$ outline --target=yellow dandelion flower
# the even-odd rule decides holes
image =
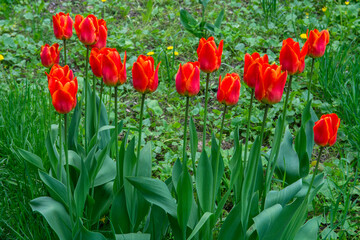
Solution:
[[[147,55],[150,56],[156,54],[153,52],[148,52]]]
[[[169,46],[168,45],[167,50],[173,50],[173,46]]]
[[[308,12],[304,13],[307,15],[305,16],[309,16],[309,13]]]
[[[101,0],[102,2],[106,2],[106,0]]]
[[[305,33],[303,33],[299,36],[303,39],[307,39],[307,34]]]
[[[179,55],[179,54],[176,50],[174,53],[175,56]]]
[[[316,161],[312,161],[311,164],[312,168],[313,167],[316,165]]]
[[[324,12],[328,11],[327,10],[327,7],[323,7],[322,10]]]
[[[4,58],[4,56],[0,54],[0,60],[1,62]]]
[[[345,1],[345,5],[349,5],[349,1]]]

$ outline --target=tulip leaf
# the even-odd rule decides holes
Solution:
[[[61,182],[51,176],[46,173],[39,170],[39,174],[41,179],[48,188],[48,189],[50,193],[54,198],[55,200],[59,201],[67,207],[68,207],[67,192],[66,186]]]
[[[73,239],[76,240],[107,240],[101,233],[97,232],[92,232],[88,230],[82,225],[81,224],[79,231],[78,231]]]
[[[151,235],[150,234],[140,233],[130,233],[126,234],[117,234],[115,235],[116,239],[117,240],[149,240],[151,239]]]
[[[222,22],[224,18],[225,12],[224,8],[223,10],[222,8],[221,10],[214,24],[214,25],[216,28],[220,28]]]
[[[301,190],[302,186],[302,179],[299,179],[299,180],[295,182],[283,189],[279,191],[271,191],[267,194],[265,202],[265,209],[266,209],[276,204],[280,204],[283,208],[291,199],[293,199],[297,193]]]
[[[70,124],[68,131],[68,139],[69,149],[74,151],[77,152],[78,144],[77,140],[78,138],[79,127],[81,115],[81,111],[82,101],[84,94],[83,95],[80,101],[77,101],[77,104],[72,115],[71,121]]]
[[[131,231],[131,224],[128,213],[126,205],[125,191],[122,187],[116,194],[113,199],[112,204],[110,215],[111,221],[114,227],[116,233],[129,232]]]
[[[234,207],[226,218],[220,230],[218,240],[234,240],[243,239],[240,237],[244,235],[244,231],[242,226],[241,215],[241,208],[242,208],[240,204],[239,204]]]
[[[70,223],[70,218],[64,206],[60,203],[49,197],[40,197],[31,201],[30,204],[32,210],[38,212],[43,215],[46,220],[50,226],[56,233],[60,240],[67,240],[72,239],[72,233]]]
[[[182,166],[181,162],[179,158],[178,157],[173,166],[172,175],[172,180],[174,188],[175,188],[175,190],[178,185],[178,181],[179,183],[180,176],[182,173]],[[176,192],[176,197],[177,195],[177,190]]]
[[[57,170],[58,166],[58,161],[59,157],[56,149],[55,146],[51,140],[50,132],[49,134],[48,132],[45,143],[45,147],[46,147],[50,162],[50,165],[51,169],[56,177],[56,179],[59,175]]]
[[[190,133],[190,141],[191,159],[193,167],[195,166],[196,159],[196,155],[198,147],[198,140],[196,128],[192,117],[190,117],[189,129]],[[195,171],[195,169],[192,170]]]
[[[82,215],[84,208],[87,195],[89,191],[90,184],[89,180],[88,171],[85,165],[85,163],[81,162],[81,170],[80,174],[76,187],[74,191],[74,198],[77,212],[78,216],[82,216]]]
[[[84,84],[87,84],[87,102],[85,103],[87,107],[86,123],[85,130],[87,135],[88,141],[89,144],[91,141],[91,140],[95,134],[96,123],[97,117],[96,110],[96,106],[94,106],[94,100],[93,102],[95,92],[92,91],[90,86],[88,82]]]
[[[318,234],[319,226],[321,219],[320,215],[319,217],[315,217],[307,221],[300,229],[296,234],[294,240],[317,240],[318,238]]]
[[[152,239],[157,240],[161,240],[163,235],[165,235],[169,224],[166,212],[162,209],[156,205],[152,205],[151,208],[149,216],[145,226],[144,232],[151,234]]]
[[[175,217],[177,216],[176,211],[177,207],[175,201],[171,195],[165,183],[159,180],[146,177],[125,177],[135,188],[139,190],[147,201],[160,207],[166,212]]]
[[[190,215],[192,208],[193,197],[192,196],[193,192],[192,187],[192,183],[191,178],[187,170],[184,170],[180,176],[176,189],[178,200],[177,213],[179,225],[182,230],[183,235],[186,236],[186,233],[187,225]]]
[[[94,192],[94,204],[92,208],[90,219],[92,220],[92,224],[94,224],[98,222],[101,216],[102,216],[106,213],[113,202],[113,190],[112,192],[113,186],[113,182],[109,182],[105,184],[95,187]]]
[[[45,171],[45,169],[42,162],[42,159],[38,156],[37,155],[23,149],[18,149],[19,154],[28,162],[30,163],[39,169]]]
[[[211,197],[208,196],[213,196],[213,180],[212,167],[209,159],[208,158],[207,154],[204,149],[201,154],[199,162],[197,167],[196,184],[196,188],[200,206],[202,211],[205,212],[210,212],[211,210]]]
[[[205,212],[195,227],[190,235],[187,239],[187,240],[191,240],[201,229],[207,221],[213,214],[209,212]]]
[[[295,141],[295,149],[297,153],[299,160],[299,173],[300,177],[304,177],[308,175],[309,171],[309,159],[307,151],[306,133],[305,132],[304,126],[301,126],[296,136]]]

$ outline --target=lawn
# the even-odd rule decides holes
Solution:
[[[282,1],[271,0],[235,1],[186,0],[182,1],[158,0],[135,1],[1,0],[0,8],[0,239],[265,239],[360,239],[359,169],[360,151],[360,0]],[[54,16],[61,12],[68,14],[74,22],[70,26],[73,36],[56,36],[59,30],[54,25]],[[45,44],[58,44],[59,57],[43,54]],[[326,31],[329,37],[314,43],[310,30]],[[101,43],[103,29],[107,34],[106,47],[96,52],[90,45]],[[318,54],[310,45],[324,46],[324,52]],[[294,47],[288,37],[298,43],[302,51],[297,53]],[[90,14],[107,22],[105,28],[100,21],[86,17]],[[320,116],[332,113],[336,115],[322,121]],[[267,57],[255,60],[255,52]],[[256,62],[251,72],[247,61]],[[253,87],[249,82],[251,77],[257,78]]]

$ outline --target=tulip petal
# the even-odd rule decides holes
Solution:
[[[215,71],[217,67],[217,63],[218,59],[216,52],[216,50],[211,44],[207,42],[203,47],[199,55],[198,61],[200,64],[200,69],[204,72],[209,73]]]
[[[314,126],[313,128],[314,134],[314,139],[315,143],[321,146],[325,146],[328,144],[329,134],[328,127],[326,122],[324,119],[320,119],[322,120],[317,121]]]
[[[148,78],[141,65],[137,62],[136,61],[133,65],[132,72],[133,81],[133,85],[136,90],[141,93],[144,93],[146,90],[148,83]]]
[[[56,111],[61,114],[65,114],[68,113],[75,107],[76,101],[70,94],[70,93],[65,91],[61,89],[58,90],[53,93],[52,98],[52,103]]]
[[[104,83],[108,86],[115,86],[117,85],[118,77],[118,71],[116,66],[113,60],[107,55],[103,55],[102,58],[102,74]]]
[[[298,56],[292,48],[287,44],[285,44],[282,48],[280,52],[280,58],[279,58],[282,69],[288,71],[289,74],[292,75],[296,73],[297,73],[299,65],[299,60]]]

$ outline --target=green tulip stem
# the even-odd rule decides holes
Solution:
[[[52,97],[49,91],[49,104],[48,108],[49,118],[49,128],[51,131],[51,111]],[[49,69],[49,75],[51,71],[51,66]],[[47,89],[48,91],[48,88]]]
[[[139,161],[140,155],[141,142],[142,128],[143,118],[143,114],[145,99],[146,94],[144,92],[142,95],[141,101],[140,118],[138,133],[139,134],[138,137],[137,156],[137,161]],[[137,162],[136,166],[136,170],[135,174],[137,174],[138,170],[138,165],[139,165]]]
[[[187,95],[186,99],[186,103],[185,120],[184,126],[183,143],[183,168],[185,172],[187,168],[187,164],[186,149],[187,133],[188,117],[189,102],[189,98]]]
[[[208,96],[208,92],[210,76],[210,73],[207,73],[206,83],[205,96],[205,102],[204,111],[203,128],[203,144],[202,148],[203,150],[205,149],[206,141],[206,130],[207,116],[207,112]]]
[[[221,125],[219,138],[218,141],[219,141],[217,154],[216,157],[215,166],[213,176],[214,176],[213,187],[214,187],[213,194],[213,202],[212,200],[213,205],[212,206],[213,210],[215,209],[215,205],[217,189],[217,181],[219,164],[219,160],[221,151],[221,147],[223,132],[223,127],[224,125],[227,108],[227,105],[224,105],[224,109],[222,119]]]
[[[66,39],[63,40],[64,50],[64,65],[67,65],[67,57],[66,54],[67,56],[66,47]]]
[[[315,58],[312,58],[312,62],[310,76],[308,88],[307,101],[308,103],[310,99],[311,88],[312,84],[313,68],[314,69]]]
[[[261,129],[260,138],[260,147],[259,151],[260,151],[263,141],[263,136],[265,128],[267,116],[270,105],[268,104],[267,103],[265,107],[265,111],[264,113],[262,125]]]
[[[251,92],[251,97],[249,110],[248,117],[247,128],[246,132],[245,149],[244,162],[245,164],[247,160],[247,156],[248,148],[247,150],[248,144],[249,135],[250,125],[252,109],[254,94],[254,89],[252,89]]]
[[[71,222],[71,226],[73,229],[73,220],[72,203],[72,194],[70,182],[70,172],[69,168],[68,151],[68,138],[67,133],[68,129],[67,118],[67,114],[64,114],[64,130],[65,146],[64,146],[66,165],[67,184],[68,199],[68,203],[70,218]]]
[[[85,83],[84,81],[85,87],[85,121],[84,119],[85,123],[85,151],[86,155],[88,152],[88,148],[87,133],[87,108],[88,90],[88,73],[89,55],[89,46],[86,46],[87,50],[86,54],[86,58],[85,75]]]
[[[318,171],[318,167],[320,160],[324,147],[320,147],[320,149],[316,164],[312,178],[311,182],[310,183],[309,188],[306,195],[305,199],[307,199],[309,197],[311,189],[313,185],[314,180]]]
[[[115,144],[116,148],[115,147],[116,155],[116,163],[118,164],[119,157],[118,144],[118,121],[117,104],[118,87],[116,85],[115,87],[115,106],[114,110],[115,120],[115,128],[116,140]]]
[[[92,106],[95,110],[95,115],[96,113],[96,77],[93,73],[93,87],[92,98],[93,96],[92,100],[93,104],[92,102]],[[94,119],[95,123],[95,126],[98,126],[96,120],[98,119]]]
[[[62,117],[60,113],[59,116],[59,130],[58,128],[59,134],[59,145],[60,147],[59,160],[60,158],[59,163],[59,168],[60,172],[59,175],[59,179],[62,183],[62,169],[63,165],[62,152],[63,145],[62,140]]]
[[[99,131],[100,125],[100,117],[101,109],[102,99],[103,89],[104,83],[101,79],[100,97],[99,98],[98,110],[97,123],[98,124],[97,127],[97,132]]]

